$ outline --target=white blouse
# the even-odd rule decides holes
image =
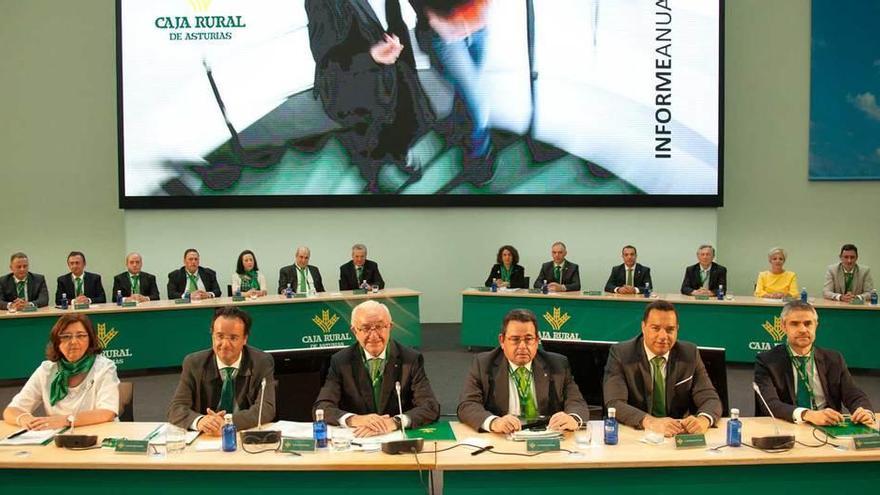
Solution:
[[[118,414],[119,400],[119,394],[118,390],[119,380],[117,376],[115,363],[109,359],[99,354],[85,379],[77,387],[69,387],[67,396],[56,403],[54,406],[50,405],[50,387],[58,368],[58,362],[43,361],[31,376],[20,392],[14,396],[9,406],[31,413],[42,403],[47,416],[56,415],[62,415],[66,416],[78,412],[100,409],[113,411]],[[89,386],[93,379],[95,384]]]
[[[234,272],[231,278],[231,284],[233,296],[241,287],[241,275]],[[260,285],[260,291],[267,291],[267,284],[266,279],[261,270],[257,270],[257,278]]]

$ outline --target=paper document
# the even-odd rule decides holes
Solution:
[[[8,437],[0,441],[0,446],[19,445],[42,445],[48,442],[57,434],[67,429],[66,427],[61,429],[47,430],[30,430],[15,436],[11,438]]]

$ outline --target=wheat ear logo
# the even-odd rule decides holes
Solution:
[[[110,342],[117,336],[119,332],[115,328],[111,328],[109,331],[106,329],[106,324],[97,324],[97,336],[102,348],[107,348]]]
[[[322,310],[322,313],[320,317],[316,315],[312,318],[313,323],[314,323],[325,333],[329,333],[334,325],[338,322],[339,316],[335,313],[331,318],[329,310]]]
[[[782,327],[781,317],[774,317],[773,325],[769,321],[765,321],[762,326],[767,333],[772,337],[775,342],[780,342],[785,335],[785,331]]]
[[[193,10],[197,12],[206,12],[210,7],[212,0],[187,0]]]
[[[567,313],[562,313],[561,308],[555,307],[554,306],[552,315],[548,312],[544,313],[543,317],[550,325],[555,331],[559,331],[566,323],[570,319],[570,315]]]

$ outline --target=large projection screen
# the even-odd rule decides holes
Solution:
[[[162,208],[332,206],[722,206],[723,0],[117,0],[119,175],[119,195],[121,208]]]

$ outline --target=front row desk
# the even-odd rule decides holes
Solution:
[[[166,300],[146,302],[135,307],[120,307],[114,304],[94,305],[85,310],[43,308],[31,313],[0,313],[0,338],[9,349],[15,349],[0,360],[0,381],[26,379],[43,359],[49,330],[60,315],[76,311],[88,314],[107,357],[114,360],[121,372],[181,366],[184,355],[211,346],[210,325],[212,314],[217,307],[236,303],[254,319],[248,344],[264,350],[340,346],[349,345],[355,341],[349,330],[352,308],[367,299],[375,299],[389,306],[395,326],[394,335],[397,340],[408,346],[421,346],[421,334],[419,303],[420,293],[409,289],[384,289],[378,293],[356,294],[352,291],[337,293],[322,293],[309,297],[288,299],[280,295],[273,295],[237,302],[227,297],[194,301],[185,305]]]
[[[606,294],[589,296],[579,292],[548,294],[533,294],[525,290],[490,292],[479,290],[462,291],[463,304],[462,311],[461,344],[471,347],[492,347],[497,345],[499,328],[505,314],[512,308],[531,309],[537,316],[541,338],[563,340],[624,341],[640,333],[640,324],[646,304],[658,298],[674,303],[679,315],[679,338],[704,347],[725,348],[727,362],[753,363],[756,354],[772,348],[786,338],[779,317],[784,302],[748,296],[737,296],[721,301],[714,299],[703,300],[678,294],[658,294],[652,297]],[[880,369],[880,356],[875,345],[865,345],[876,341],[875,329],[880,328],[880,306],[850,304],[817,298],[813,303],[819,314],[817,345],[841,351],[850,368]]]
[[[200,437],[180,454],[156,458],[146,454],[123,454],[107,448],[83,451],[62,450],[53,445],[0,447],[0,485],[5,493],[128,494],[261,493],[344,493],[348,495],[423,493],[432,482],[438,494],[558,494],[609,493],[619,494],[674,493],[748,494],[753,493],[873,493],[880,480],[880,450],[853,450],[852,440],[833,440],[845,449],[827,445],[814,448],[798,445],[788,452],[771,454],[745,447],[710,450],[725,443],[725,420],[706,434],[707,447],[678,449],[671,438],[659,446],[642,443],[643,432],[621,426],[618,446],[603,445],[601,421],[591,422],[593,440],[589,447],[578,447],[568,432],[560,446],[578,453],[548,452],[532,457],[501,455],[488,452],[473,456],[474,447],[460,447],[435,454],[430,452],[454,445],[455,441],[425,442],[425,452],[418,454],[390,455],[379,452],[321,450],[296,456],[277,452],[250,454],[240,450],[231,453],[197,451],[197,444],[206,440]],[[159,423],[113,423],[77,428],[79,433],[118,438],[145,438]],[[501,435],[478,433],[463,424],[452,423],[458,443],[478,436],[500,452],[526,452],[525,443],[508,441]],[[744,418],[742,439],[749,443],[752,436],[773,434],[769,418]],[[780,423],[780,429],[808,445],[819,445],[809,426]],[[0,439],[9,435],[16,428],[0,424]]]

